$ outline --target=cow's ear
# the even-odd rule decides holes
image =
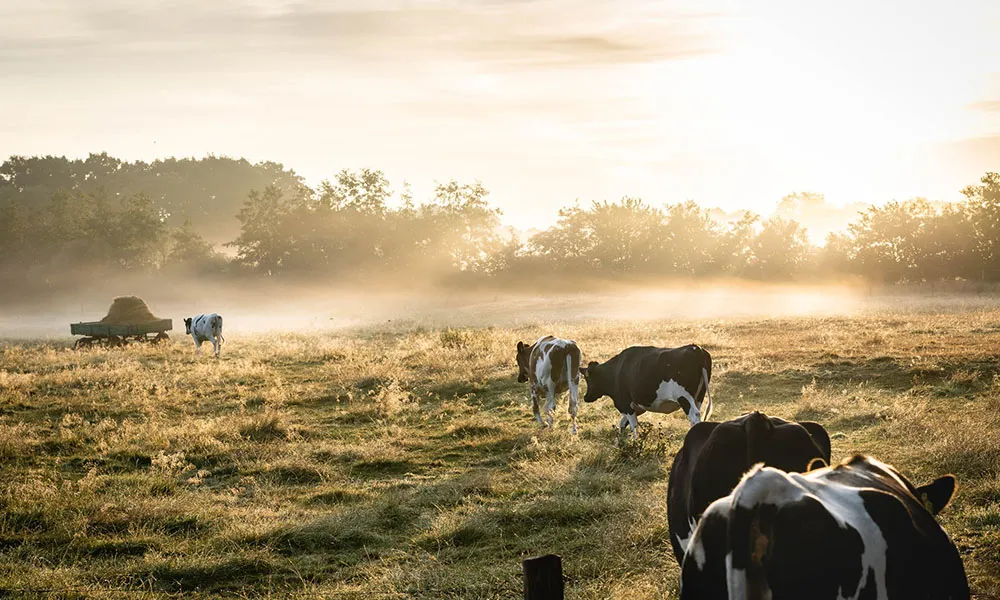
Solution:
[[[580,374],[586,378],[588,375],[588,367],[580,367],[579,370]]]
[[[932,515],[937,515],[950,501],[953,496],[957,486],[956,478],[951,474],[940,477],[931,483],[916,488],[917,497]]]
[[[522,341],[518,341],[517,345],[517,349],[518,353],[521,353],[523,350],[525,345],[524,344]]]

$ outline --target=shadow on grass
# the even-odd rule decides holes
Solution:
[[[974,386],[976,381],[990,381],[995,374],[1000,373],[1000,364],[987,360],[965,361],[956,364],[946,363],[935,365],[912,365],[893,357],[879,356],[868,359],[856,360],[847,359],[829,360],[815,363],[810,369],[789,369],[772,373],[734,370],[726,372],[713,389],[713,393],[722,399],[742,394],[754,396],[754,401],[763,405],[786,402],[800,396],[802,387],[815,381],[818,386],[841,386],[865,383],[875,388],[896,392],[905,391],[917,385],[935,385],[937,395],[961,395],[966,393]],[[956,374],[979,372],[974,379],[957,378]]]
[[[195,560],[184,561],[176,560],[153,566],[147,573],[137,575],[148,583],[149,587],[172,593],[195,592],[232,592],[282,580],[287,584],[297,580],[295,573],[292,569],[266,557],[255,557],[237,556],[213,562],[210,557],[200,557]]]

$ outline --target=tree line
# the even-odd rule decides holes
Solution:
[[[861,208],[846,229],[828,234],[824,245],[811,244],[804,226],[790,216],[823,207],[821,196],[793,193],[779,203],[779,213],[766,218],[748,211],[720,219],[691,201],[658,207],[634,197],[563,207],[555,225],[526,237],[500,225],[501,211],[490,204],[488,191],[479,183],[439,182],[429,198],[416,200],[405,182],[398,193],[379,169],[343,170],[314,189],[282,164],[215,157],[130,163],[99,153],[78,161],[58,157],[12,157],[0,166],[0,273],[5,281],[54,278],[65,272],[95,270],[173,272],[315,280],[385,276],[403,279],[498,279],[584,274],[596,277],[639,276],[688,278],[735,277],[769,281],[854,276],[881,283],[949,280],[1000,280],[1000,175],[992,172],[963,190],[964,200],[950,205],[917,199]]]

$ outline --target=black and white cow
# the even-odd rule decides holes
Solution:
[[[202,342],[210,341],[213,345],[214,353],[217,359],[220,355],[221,345],[225,341],[222,332],[223,320],[221,316],[215,313],[203,314],[190,318],[184,318],[186,333],[192,336],[196,347],[196,355],[200,354],[200,349]]]
[[[811,422],[796,423],[754,412],[722,423],[710,422],[697,423],[688,430],[681,448],[675,456],[670,473],[667,496],[669,533],[676,560],[681,563],[689,540],[699,518],[712,502],[731,493],[742,477],[753,465],[759,463],[790,472],[805,472],[815,464],[825,466],[830,463],[831,447],[829,435],[821,425]]]
[[[971,595],[959,552],[934,517],[950,501],[955,489],[955,479],[950,474],[917,488],[892,467],[867,456],[857,455],[836,466],[798,474],[758,465],[745,475],[732,493],[712,503],[698,523],[683,560],[680,598],[690,600],[774,599],[856,600],[968,599]]]
[[[646,346],[629,347],[603,364],[592,362],[580,371],[588,384],[584,402],[593,402],[605,395],[610,396],[622,416],[619,423],[620,429],[630,425],[633,438],[637,436],[637,416],[645,412],[671,413],[679,408],[683,410],[692,425],[709,418],[712,405],[708,389],[712,368],[711,355],[698,345],[690,345],[671,349]],[[703,416],[701,408],[706,395],[708,399]]]
[[[578,394],[580,373],[581,353],[574,341],[557,338],[551,335],[542,337],[530,346],[519,341],[517,345],[518,381],[522,383],[530,381],[530,391],[534,416],[543,427],[551,428],[553,424],[556,394],[569,391],[569,411],[572,421],[572,433],[577,433],[577,417],[579,398]],[[543,394],[546,398],[545,411],[546,418],[544,422],[540,412],[540,400]]]

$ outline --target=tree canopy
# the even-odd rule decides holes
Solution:
[[[769,219],[747,211],[720,219],[692,201],[658,207],[633,196],[563,207],[555,225],[526,237],[502,229],[499,213],[482,183],[448,180],[437,184],[429,198],[416,199],[405,182],[396,191],[386,175],[377,169],[343,170],[313,189],[281,164],[217,157],[128,163],[102,153],[78,161],[59,157],[11,157],[0,166],[0,272],[7,278],[56,275],[68,269],[98,266],[129,271],[184,270],[253,276],[315,279],[383,274],[398,278],[515,277],[588,274],[592,276],[737,277],[769,281],[802,278],[854,276],[881,283],[953,279],[1000,280],[1000,175],[990,172],[963,191],[964,201],[945,205],[920,198],[862,207],[846,228],[826,233],[825,245],[810,244],[807,222],[835,212],[819,194],[798,193],[785,196]]]

